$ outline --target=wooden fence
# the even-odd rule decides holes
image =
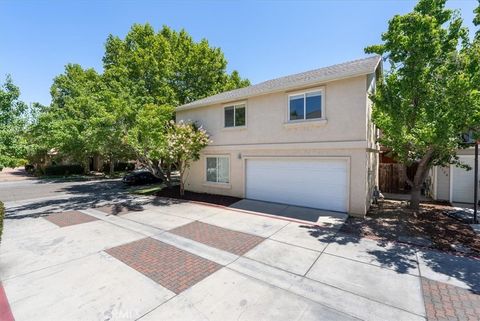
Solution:
[[[407,186],[406,179],[407,175],[407,171],[405,166],[401,164],[393,163],[380,163],[379,170],[379,188],[381,192],[388,193],[401,193],[406,192]]]

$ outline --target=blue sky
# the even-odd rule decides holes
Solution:
[[[229,63],[229,71],[235,69],[255,83],[281,76],[358,58],[364,56],[363,49],[367,45],[379,43],[381,33],[386,30],[388,21],[393,15],[410,12],[417,1],[398,0],[278,1],[96,1],[23,1],[19,0],[9,1],[0,0],[0,77],[10,73],[22,92],[22,99],[28,103],[37,101],[47,105],[50,101],[49,90],[54,77],[63,72],[66,63],[76,63],[101,71],[105,40],[109,33],[123,37],[133,23],[151,23],[157,30],[164,24],[177,30],[184,28],[197,40],[205,38],[213,45],[222,49]],[[449,0],[448,6],[460,10],[467,26],[472,28],[473,10],[478,2],[474,0]]]

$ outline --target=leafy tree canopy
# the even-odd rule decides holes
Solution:
[[[372,97],[373,103],[373,121],[382,130],[381,143],[392,150],[398,160],[407,165],[418,163],[418,168],[413,181],[409,181],[412,187],[412,207],[417,207],[420,190],[431,166],[451,163],[456,161],[456,150],[466,146],[462,140],[462,134],[478,126],[480,111],[479,90],[473,84],[473,78],[479,76],[471,74],[472,60],[467,30],[462,24],[462,20],[457,12],[445,8],[445,0],[420,0],[411,13],[394,16],[389,22],[388,30],[382,34],[383,44],[366,47],[366,52],[380,54],[390,63],[390,69],[378,83],[376,91]]]
[[[156,175],[165,176],[162,166],[162,147],[166,142],[166,137],[169,121],[174,118],[174,108],[185,103],[224,91],[249,85],[249,81],[241,78],[237,70],[229,74],[226,70],[227,62],[221,50],[210,46],[207,40],[194,41],[186,31],[182,30],[178,32],[166,27],[157,32],[148,24],[134,24],[124,39],[111,35],[107,39],[105,46],[104,70],[101,75],[92,69],[85,69],[75,63],[67,65],[64,73],[56,77],[51,88],[52,104],[41,111],[35,124],[31,126],[31,139],[37,142],[30,155],[43,155],[45,150],[54,149],[74,160],[85,164],[88,157],[98,153],[111,161],[119,158],[128,159],[137,158]]]
[[[249,81],[240,77],[237,71],[228,74],[226,70],[227,62],[220,48],[211,47],[206,39],[197,42],[184,30],[177,32],[165,26],[157,33],[150,24],[134,24],[124,39],[111,35],[107,38],[105,55],[103,59],[106,77],[122,83],[131,87],[139,105],[150,104],[177,106],[227,90],[248,86]]]
[[[52,102],[48,112],[51,116],[44,119],[50,122],[46,134],[49,138],[46,139],[51,143],[51,147],[70,157],[75,161],[85,163],[87,157],[98,151],[99,147],[97,144],[97,135],[100,128],[96,122],[98,118],[102,117],[100,106],[102,99],[102,90],[101,76],[93,69],[83,69],[79,64],[70,64],[65,67],[65,72],[55,78],[51,89]]]
[[[165,26],[158,33],[148,24],[143,25],[135,24],[124,39],[111,35],[107,39],[104,59],[104,81],[107,87],[117,99],[121,105],[125,128],[124,132],[127,143],[133,149],[137,158],[157,176],[165,176],[162,169],[163,161],[161,150],[166,141],[165,136],[169,121],[174,118],[174,107],[224,91],[249,85],[249,81],[241,78],[237,71],[227,74],[227,61],[219,48],[211,47],[206,39],[197,42],[184,30],[177,32]]]
[[[27,105],[19,100],[20,94],[19,88],[15,86],[10,76],[7,76],[5,81],[0,88],[0,170],[6,167],[12,167],[17,166],[21,163],[26,151],[26,143],[22,135],[25,130]]]

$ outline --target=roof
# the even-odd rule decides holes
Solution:
[[[293,89],[340,79],[348,78],[367,74],[374,73],[381,60],[381,56],[373,56],[356,60],[330,66],[269,80],[258,84],[221,93],[211,96],[177,107],[177,110],[184,110],[216,104],[228,102],[271,93]]]

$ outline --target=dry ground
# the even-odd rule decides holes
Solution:
[[[480,258],[480,238],[472,229],[469,225],[459,221],[447,215],[448,212],[454,210],[450,205],[445,205],[422,203],[419,211],[415,212],[408,208],[406,202],[389,200],[385,200],[381,206],[376,205],[371,208],[365,219],[353,218],[348,218],[341,231],[360,236],[372,238],[408,242],[410,239],[412,243],[423,242],[428,247],[444,251],[450,251],[467,256]]]

